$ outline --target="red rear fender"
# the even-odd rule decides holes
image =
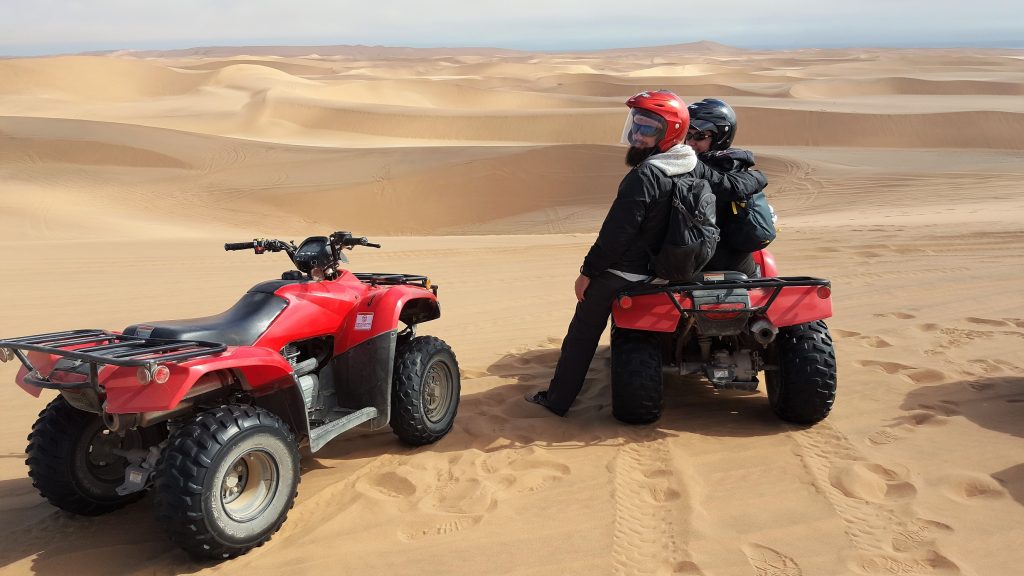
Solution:
[[[107,394],[107,413],[126,413],[171,410],[176,407],[197,384],[208,385],[213,381],[209,378],[203,379],[206,375],[221,372],[237,374],[241,378],[243,387],[260,395],[285,387],[293,385],[292,367],[280,354],[263,348],[251,347],[230,347],[219,356],[202,358],[179,364],[166,364],[172,373],[165,384],[152,383],[145,385],[140,384],[137,377],[137,368],[107,366],[100,374],[100,381],[104,384]]]
[[[812,286],[784,287],[768,310],[766,316],[771,323],[777,327],[798,325],[828,318],[832,316],[832,305],[830,297],[823,298],[819,296],[818,287]],[[762,305],[770,295],[770,290],[751,290],[751,306]]]
[[[674,332],[679,322],[681,315],[666,293],[658,293],[617,299],[613,305],[612,314],[615,325],[622,328],[659,332]],[[680,302],[683,308],[692,308],[692,301],[683,295],[675,294],[671,296]]]

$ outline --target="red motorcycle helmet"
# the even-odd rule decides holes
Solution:
[[[642,110],[658,116],[667,122],[663,136],[657,143],[658,152],[664,152],[683,141],[689,127],[690,118],[687,106],[683,100],[673,92],[666,90],[656,90],[658,91],[642,92],[630,97],[625,103],[631,110],[631,115],[627,122],[627,127],[631,124],[632,114],[636,111]]]

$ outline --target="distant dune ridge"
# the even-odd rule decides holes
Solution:
[[[1024,471],[1023,300],[1018,280],[1024,269],[1024,50],[949,49],[756,51],[703,43],[612,50],[537,52],[483,48],[397,48],[374,46],[220,47],[0,59],[0,246],[5,247],[0,286],[0,337],[84,327],[122,328],[130,323],[219,313],[249,287],[289,268],[284,256],[223,252],[221,244],[265,236],[291,240],[345,229],[380,240],[384,249],[352,251],[353,269],[428,274],[440,287],[443,317],[419,328],[451,343],[463,370],[463,401],[453,433],[436,445],[409,451],[387,434],[357,434],[304,459],[299,499],[283,529],[267,545],[222,567],[192,564],[159,532],[148,501],[108,516],[86,520],[57,512],[35,493],[23,463],[24,438],[50,393],[34,399],[13,385],[13,365],[0,364],[0,393],[8,416],[0,421],[0,574],[243,573],[345,573],[437,574],[933,575],[1016,574],[1024,561]],[[736,146],[752,148],[769,180],[768,196],[781,218],[773,250],[783,274],[831,278],[836,314],[829,322],[839,358],[839,396],[831,417],[807,430],[784,425],[771,414],[764,393],[715,392],[697,380],[668,377],[664,418],[655,426],[625,427],[611,418],[607,339],[567,420],[557,419],[522,401],[524,392],[547,385],[573,308],[572,282],[626,171],[620,137],[629,95],[654,88],[672,89],[688,101],[720,96],[740,115]]]

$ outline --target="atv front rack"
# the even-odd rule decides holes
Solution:
[[[416,275],[395,273],[378,273],[356,272],[352,274],[362,282],[372,285],[413,285],[432,290],[436,296],[437,290],[437,286],[430,283],[428,277],[420,275]]]
[[[785,287],[823,287],[831,291],[831,281],[824,279],[800,276],[793,277],[760,278],[736,280],[707,280],[659,285],[648,285],[622,292],[619,297],[620,304],[623,297],[629,297],[664,293],[680,313],[706,314],[723,313],[722,309],[683,308],[680,302],[672,294],[691,293],[704,290],[771,289],[771,293],[767,300],[760,306],[745,308],[731,308],[726,311],[732,313],[749,312],[755,314],[762,314],[767,311]]]
[[[0,361],[7,361],[16,356],[28,371],[25,382],[43,388],[63,390],[63,389],[98,388],[98,373],[100,365],[111,365],[124,367],[143,366],[151,369],[158,364],[174,363],[222,352],[227,348],[225,344],[201,341],[157,339],[122,335],[94,329],[59,332],[0,340]],[[85,363],[89,363],[89,379],[82,382],[65,383],[52,381],[49,376],[42,376],[25,353],[30,351],[40,352],[79,361],[68,367],[78,369]],[[71,370],[57,368],[53,372]]]

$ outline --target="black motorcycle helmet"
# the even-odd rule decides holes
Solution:
[[[714,133],[710,147],[711,151],[725,150],[731,147],[737,128],[737,119],[734,111],[727,103],[718,99],[708,98],[688,105],[691,129],[695,129]]]

